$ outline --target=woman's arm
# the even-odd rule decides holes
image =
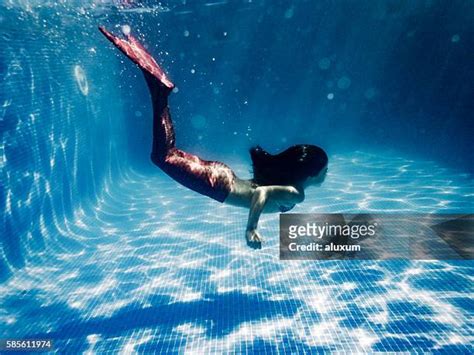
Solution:
[[[290,203],[298,203],[304,200],[304,192],[291,186],[270,185],[272,186],[261,186],[256,189],[253,195],[250,208],[246,232],[246,238],[250,247],[258,247],[258,245],[252,245],[261,243],[262,239],[256,230],[260,216],[265,207],[266,203],[271,200],[281,204]]]

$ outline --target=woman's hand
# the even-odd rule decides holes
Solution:
[[[256,230],[257,229],[247,229],[246,233],[246,237],[247,245],[252,248],[255,249],[261,249],[261,244],[263,240],[262,238]]]

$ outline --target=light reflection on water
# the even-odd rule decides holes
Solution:
[[[472,262],[372,261],[281,262],[278,258],[278,215],[263,215],[261,229],[266,241],[262,250],[251,250],[245,244],[243,232],[248,211],[223,205],[184,189],[157,171],[153,174],[131,172],[119,182],[105,186],[102,196],[93,208],[76,209],[73,219],[57,221],[49,236],[58,243],[48,247],[0,287],[0,321],[3,336],[29,337],[46,335],[55,339],[58,348],[79,351],[92,350],[101,353],[116,350],[206,351],[211,352],[258,350],[275,351],[291,345],[295,350],[382,351],[429,349],[468,351],[472,345]],[[471,176],[440,167],[431,162],[413,161],[398,157],[357,152],[331,157],[329,175],[322,187],[309,189],[305,203],[296,207],[294,212],[312,212],[403,211],[459,213],[472,212],[473,185]],[[239,174],[246,171],[245,166],[232,164]],[[52,235],[57,228],[63,236]]]
[[[218,78],[235,78],[212,88],[213,96],[230,95],[252,108],[255,103],[234,91],[245,84],[231,64],[254,63],[261,42],[248,47],[251,31],[268,3],[256,0],[230,9],[240,21],[217,25],[209,34],[201,29],[202,9],[219,10],[227,1],[210,1],[194,6],[163,7],[95,0],[76,2],[7,1],[0,17],[4,30],[2,51],[5,79],[1,93],[0,195],[9,229],[1,236],[0,265],[0,287],[0,334],[4,337],[52,337],[60,352],[174,351],[193,353],[249,352],[382,351],[436,351],[472,353],[472,262],[372,261],[279,262],[278,255],[278,215],[263,215],[260,227],[266,242],[262,250],[250,250],[243,241],[247,211],[222,205],[184,189],[155,170],[153,175],[127,171],[132,162],[126,160],[126,133],[119,124],[130,120],[116,102],[127,104],[126,95],[117,88],[124,80],[121,54],[113,50],[95,30],[99,21],[118,31],[121,24],[129,24],[163,60],[161,37],[178,33],[168,44],[177,61],[172,71],[186,70],[194,77],[207,77],[214,69],[201,67],[204,62],[219,64],[221,59],[209,50],[228,43],[230,62],[223,62]],[[308,190],[306,201],[291,212],[367,212],[468,213],[473,211],[473,177],[431,163],[390,155],[357,152],[332,157],[328,178],[322,187]],[[318,109],[327,102],[344,103],[344,95],[362,89],[364,101],[385,100],[397,107],[372,80],[384,82],[384,77],[368,75],[367,82],[339,69],[354,65],[358,55],[369,68],[387,59],[376,51],[366,51],[357,43],[339,50],[323,45],[340,39],[339,28],[335,33],[319,23],[310,39],[316,53],[301,68],[313,67],[318,82],[321,69],[330,76],[325,89],[318,93],[325,102],[318,101],[312,84],[299,90],[297,102],[315,102]],[[297,38],[305,38],[305,26],[295,26],[290,21],[303,12],[292,5],[282,12],[272,4],[266,18],[283,26],[281,32],[269,31],[278,38],[291,28],[300,29]],[[445,29],[443,51],[449,54],[440,73],[447,73],[457,62],[449,44],[462,45],[468,37],[458,29],[457,17],[452,17],[457,29]],[[362,21],[388,22],[387,29],[400,26],[389,19],[403,14],[390,6],[376,5]],[[281,67],[271,67],[275,55],[270,50],[269,71],[264,78],[265,87],[255,93],[263,98],[263,106],[271,101],[268,89],[280,90],[272,80]],[[215,122],[216,112],[196,113],[190,127],[199,131]],[[325,11],[329,25],[345,22],[338,12]],[[133,118],[146,118],[144,104],[131,107]],[[167,19],[177,26],[162,32],[153,25]],[[426,122],[421,133],[428,133],[438,119],[447,120],[440,114]],[[298,55],[285,40],[281,57]],[[234,48],[247,48],[251,58],[235,56]],[[312,130],[324,133],[324,122],[308,126],[309,137]],[[192,86],[183,79],[183,94],[192,97]],[[343,118],[329,109],[316,116]],[[394,128],[388,116],[388,129],[380,119],[380,132]],[[180,45],[189,36],[196,48]],[[353,112],[364,112],[364,103],[352,107]],[[387,41],[383,41],[383,52],[393,52]],[[194,49],[200,55],[187,58],[188,49]],[[231,117],[221,122],[235,122],[235,112],[231,110]],[[230,124],[236,138],[244,134]],[[241,174],[247,167],[231,164]],[[394,38],[404,38],[403,26],[399,31]],[[359,48],[375,56],[360,56]],[[349,28],[361,33],[356,21]],[[247,117],[266,117],[249,111]],[[444,143],[454,146],[457,137]],[[196,18],[194,26],[187,19]]]

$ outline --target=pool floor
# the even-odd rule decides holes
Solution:
[[[193,353],[251,352],[266,353],[334,351],[360,352],[391,351],[473,352],[472,312],[474,308],[472,281],[474,264],[470,261],[279,261],[278,215],[263,215],[260,226],[265,242],[261,251],[247,248],[244,238],[247,211],[221,204],[184,189],[157,170],[150,173],[130,171],[121,181],[106,187],[95,205],[77,209],[73,220],[56,220],[55,226],[44,226],[43,234],[48,241],[44,250],[31,256],[28,264],[0,287],[0,329],[3,337],[53,338],[58,352],[144,352]],[[291,212],[425,212],[472,213],[473,189],[472,176],[440,167],[432,162],[415,161],[395,156],[357,152],[332,157],[327,180],[322,187],[309,189],[304,203]],[[248,174],[246,166],[229,164],[240,174]]]

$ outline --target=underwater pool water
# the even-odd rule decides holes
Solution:
[[[58,353],[219,353],[412,352],[473,353],[473,261],[279,261],[278,214],[263,214],[259,227],[265,240],[262,250],[250,250],[243,239],[248,211],[215,202],[181,187],[149,163],[151,113],[149,99],[140,73],[101,37],[95,26],[105,24],[118,33],[122,27],[138,34],[169,70],[179,88],[170,101],[179,145],[210,159],[222,159],[242,177],[250,177],[247,148],[259,142],[277,151],[297,142],[311,142],[328,148],[330,161],[328,176],[323,186],[307,189],[305,202],[291,211],[298,213],[473,213],[474,186],[467,140],[469,132],[467,95],[472,87],[468,80],[456,85],[446,78],[461,76],[459,56],[471,38],[460,3],[442,9],[456,16],[458,27],[448,26],[441,36],[446,56],[432,62],[435,69],[442,62],[444,70],[429,85],[423,80],[430,70],[410,78],[421,84],[406,97],[390,97],[389,92],[409,87],[409,80],[400,76],[392,86],[383,86],[387,78],[397,78],[397,70],[390,71],[391,56],[408,60],[402,43],[400,52],[391,54],[386,41],[410,40],[431,27],[441,3],[401,5],[388,1],[354,8],[349,3],[273,2],[172,2],[158,6],[151,2],[33,3],[9,0],[0,6],[1,39],[0,148],[2,223],[0,258],[0,338],[51,338]],[[372,26],[386,28],[380,43],[361,41],[373,37]],[[297,33],[303,45],[278,39],[287,31]],[[295,58],[301,61],[299,46],[306,47],[306,65],[288,66]],[[293,86],[286,85],[294,77],[305,78]],[[436,60],[439,53],[427,45]],[[363,11],[371,15],[362,22]],[[276,31],[274,22],[285,28]]]

